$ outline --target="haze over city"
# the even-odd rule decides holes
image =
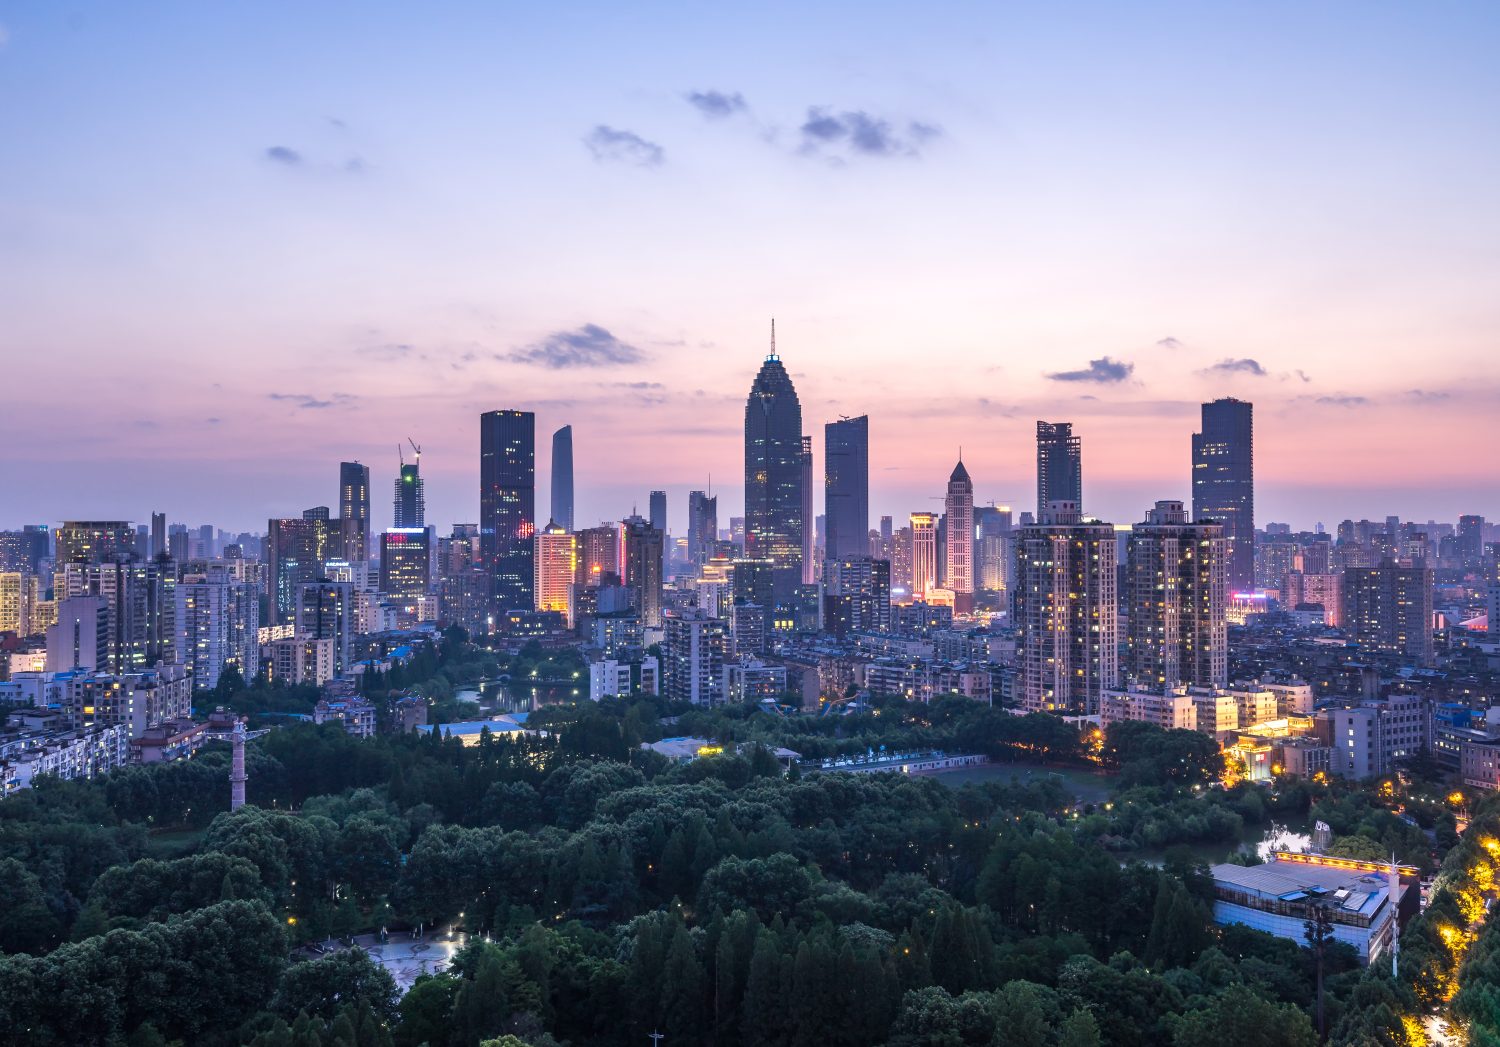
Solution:
[[[1404,5],[1260,5],[1237,12],[1183,5],[1077,4],[1059,12],[984,5],[761,7],[755,13],[599,6],[558,11],[453,3],[440,11],[265,5],[236,10],[165,4],[142,9],[46,5],[0,10],[0,348],[12,397],[4,414],[7,489],[0,527],[41,519],[143,517],[156,507],[237,530],[332,499],[329,461],[358,459],[389,478],[405,436],[422,443],[431,521],[475,520],[479,412],[503,406],[536,411],[540,431],[574,425],[579,520],[617,519],[661,488],[681,529],[687,492],[713,482],[724,516],[739,512],[743,396],[766,351],[771,316],[810,430],[842,415],[870,415],[871,516],[932,507],[961,444],[978,500],[1031,508],[1034,420],[1069,418],[1084,441],[1086,510],[1124,524],[1158,498],[1185,498],[1198,403],[1229,395],[1255,401],[1258,518],[1302,526],[1396,513],[1422,520],[1486,511],[1500,468],[1483,448],[1498,397],[1491,369],[1500,260],[1494,7],[1457,4],[1439,18]]]

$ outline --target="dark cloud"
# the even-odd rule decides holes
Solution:
[[[1251,358],[1242,358],[1238,359],[1225,359],[1205,369],[1201,373],[1208,375],[1223,375],[1242,374],[1263,377],[1268,374],[1265,368],[1257,361]]]
[[[1312,380],[1310,376],[1300,369],[1293,370],[1293,374],[1297,377],[1304,383],[1310,383]]]
[[[277,145],[265,149],[264,154],[265,158],[273,162],[288,166],[299,166],[303,164],[303,156],[297,151],[289,147]]]
[[[747,106],[744,97],[739,92],[729,93],[714,90],[689,92],[684,98],[705,116],[712,119],[719,119],[728,117],[745,110]]]
[[[1366,406],[1370,401],[1365,396],[1343,395],[1325,395],[1316,398],[1314,402],[1325,405],[1348,407]]]
[[[831,148],[844,147],[854,154],[877,157],[915,156],[926,142],[941,135],[941,129],[934,125],[913,120],[899,129],[889,121],[859,110],[836,113],[825,107],[809,107],[806,119],[799,129],[802,137],[801,151],[808,153],[822,153]]]
[[[1089,382],[1107,384],[1125,382],[1133,372],[1133,364],[1114,360],[1107,356],[1102,358],[1090,361],[1087,368],[1076,370],[1051,373],[1045,376],[1052,380],[1066,382]]]
[[[538,343],[513,352],[507,359],[512,361],[542,366],[553,369],[602,367],[635,363],[645,359],[645,354],[638,348],[622,341],[607,330],[595,324],[587,324],[575,330],[554,332]]]
[[[613,128],[605,125],[598,125],[582,140],[598,162],[615,162],[647,167],[660,166],[664,160],[664,149],[658,144],[651,142],[632,132]]]
[[[1184,348],[1184,343],[1175,337],[1168,336],[1158,340],[1155,344],[1161,348],[1173,350]]]
[[[324,409],[344,405],[355,399],[351,394],[335,393],[325,400],[308,394],[270,393],[267,397],[275,401],[288,402],[300,409]]]

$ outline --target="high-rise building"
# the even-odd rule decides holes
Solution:
[[[812,439],[811,435],[803,435],[802,439],[801,502],[802,547],[801,552],[801,585],[814,585],[818,576],[816,557],[816,541],[821,525],[821,520],[815,528],[813,501],[813,462]]]
[[[148,554],[150,559],[168,553],[166,534],[167,521],[164,513],[153,512],[151,516],[150,537],[148,548]]]
[[[94,669],[119,674],[144,671],[161,662],[177,662],[175,616],[176,567],[170,559],[148,561],[118,560],[102,563],[67,562],[53,583],[59,600],[88,596],[100,597],[105,607],[105,659]]]
[[[1433,600],[1433,570],[1423,562],[1406,562],[1386,559],[1379,566],[1345,569],[1341,582],[1342,629],[1361,645],[1377,651],[1405,655],[1414,659],[1418,665],[1432,665],[1434,656],[1432,622]]]
[[[624,551],[624,583],[636,591],[636,606],[642,624],[648,628],[662,625],[663,536],[661,531],[648,521],[633,515],[622,523],[622,543]]]
[[[65,521],[55,532],[57,564],[102,562],[114,559],[134,557],[135,553],[135,530],[128,521]]]
[[[667,499],[666,492],[662,490],[652,490],[649,495],[649,506],[648,519],[651,525],[661,531],[664,535],[668,532],[667,521]]]
[[[352,665],[352,639],[355,632],[355,594],[351,584],[324,579],[300,586],[297,596],[295,620],[295,633],[297,641],[329,641],[332,646],[332,675],[344,674]]]
[[[824,554],[827,562],[850,556],[868,555],[869,508],[868,503],[868,416],[852,417],[825,424],[825,507],[827,531]]]
[[[1028,712],[1057,712],[1072,715],[1091,715],[1099,711],[1101,695],[1118,684],[1117,536],[1111,524],[1084,520],[1076,502],[1054,502],[1040,512],[1040,522],[1020,528],[1016,541],[1017,580],[1013,590],[1021,674],[1018,689],[1021,706]]]
[[[381,536],[379,590],[398,605],[413,605],[429,596],[432,591],[431,567],[433,558],[429,530],[423,527],[386,529]]]
[[[393,527],[399,530],[425,527],[425,499],[424,482],[420,474],[420,449],[416,449],[414,462],[408,463],[401,461],[397,478],[394,483]]]
[[[19,571],[0,571],[0,633],[10,632],[20,636],[30,635],[30,621],[28,591],[29,574]]]
[[[910,595],[913,601],[922,601],[927,599],[929,591],[937,587],[937,515],[929,512],[914,512],[910,517],[911,546],[910,561],[911,578]]]
[[[1476,571],[1482,567],[1484,556],[1484,541],[1485,521],[1483,517],[1478,515],[1464,515],[1459,517],[1456,535],[1458,555],[1462,569],[1466,571]]]
[[[691,566],[700,567],[713,557],[717,536],[717,498],[702,491],[691,491],[688,500],[688,555]]]
[[[725,622],[697,610],[675,610],[668,613],[663,620],[663,694],[671,701],[682,701],[697,704],[716,704],[723,701],[723,672],[728,640]]]
[[[535,526],[535,415],[528,411],[496,410],[481,414],[480,523],[481,554],[492,579],[491,614],[496,622],[502,621],[506,610],[530,610],[534,605],[533,537]]]
[[[42,560],[49,555],[50,534],[45,526],[27,525],[20,531],[0,531],[0,570],[36,573],[39,569]]]
[[[272,624],[289,624],[295,619],[298,591],[302,585],[323,577],[326,561],[330,558],[329,524],[327,518],[309,517],[304,514],[303,518],[273,519],[268,521],[266,545],[267,582]]]
[[[893,594],[893,600],[898,603],[910,603],[914,598],[913,553],[913,528],[909,525],[894,532],[890,541],[891,553],[891,574]]]
[[[851,631],[889,631],[891,622],[890,595],[890,563],[886,561],[862,555],[825,560],[824,631],[841,638]]]
[[[974,578],[974,548],[975,536],[973,484],[960,458],[949,478],[945,501],[946,532],[945,553],[945,587],[953,591],[955,598],[955,610],[961,614],[973,610]]]
[[[253,585],[236,579],[222,567],[199,573],[183,575],[175,589],[176,609],[177,650],[196,690],[215,688],[224,669],[233,666],[247,682],[254,680],[259,668],[259,648],[257,636],[260,621],[259,602]]]
[[[63,672],[79,668],[107,671],[108,651],[107,609],[103,599],[96,596],[79,596],[59,599],[56,605],[56,621],[46,629],[47,653],[46,672]]]
[[[1228,583],[1232,592],[1250,591],[1254,586],[1255,540],[1253,462],[1253,409],[1251,403],[1231,398],[1224,398],[1202,405],[1202,431],[1192,435],[1193,480],[1192,487],[1193,516],[1195,520],[1223,523],[1228,552]]]
[[[771,350],[754,381],[747,401],[745,420],[745,548],[747,558],[771,560],[774,566],[776,602],[790,604],[803,577],[804,530],[808,522],[804,516],[804,460],[800,403],[793,384],[775,350],[774,325]]]
[[[1038,421],[1036,425],[1037,453],[1037,501],[1039,514],[1045,511],[1051,503],[1060,501],[1082,506],[1081,455],[1081,440],[1072,433],[1072,424],[1068,422],[1051,423]]]
[[[550,497],[551,509],[550,520],[569,532],[574,531],[574,483],[572,425],[566,425],[554,432],[552,439],[551,480]]]
[[[1222,524],[1189,522],[1181,501],[1159,501],[1131,531],[1127,549],[1126,592],[1128,603],[1128,672],[1131,684],[1167,692],[1181,685],[1221,688],[1227,686],[1226,550]]]
[[[624,577],[620,561],[620,538],[618,528],[612,524],[602,524],[596,527],[586,528],[579,532],[579,569],[575,582],[580,587],[598,586],[612,580],[618,585]]]
[[[340,462],[339,478],[340,526],[343,558],[351,562],[367,562],[370,557],[370,468],[358,462]]]
[[[537,611],[558,611],[564,615],[569,629],[575,624],[573,593],[579,566],[578,537],[554,521],[549,524],[535,535],[536,546],[535,555],[536,568],[535,589]]]

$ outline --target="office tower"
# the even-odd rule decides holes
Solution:
[[[824,555],[828,562],[844,557],[868,554],[869,511],[868,502],[868,417],[852,417],[825,424],[825,507],[827,530]]]
[[[1128,682],[1165,693],[1181,685],[1221,688],[1227,686],[1226,543],[1220,523],[1190,523],[1181,501],[1159,501],[1131,531],[1127,546],[1126,592],[1128,603]]]
[[[295,612],[295,638],[299,641],[331,641],[333,650],[332,661],[332,675],[343,675],[352,665],[352,640],[355,633],[356,597],[351,584],[323,579],[301,585],[296,595]]]
[[[340,462],[339,473],[339,527],[342,547],[341,552],[343,558],[352,563],[364,563],[370,559],[370,474],[369,467],[357,462]]]
[[[148,556],[153,558],[168,553],[166,534],[167,521],[165,514],[153,512],[151,516]]]
[[[894,600],[899,603],[909,603],[914,599],[913,554],[913,528],[908,525],[895,531],[890,542],[891,552],[891,575]]]
[[[574,531],[574,482],[572,425],[565,425],[554,432],[552,439],[550,500],[550,520],[567,531]]]
[[[665,535],[668,529],[667,524],[667,505],[666,492],[662,490],[652,490],[649,495],[649,505],[648,518],[651,526],[659,530]]]
[[[323,576],[326,562],[329,558],[329,527],[327,519],[304,518],[269,519],[266,542],[267,583],[271,624],[289,624],[295,619],[299,587]]]
[[[1017,579],[1013,587],[1020,675],[1018,690],[1021,706],[1028,712],[1050,711],[1073,715],[1093,715],[1099,711],[1100,695],[1118,683],[1117,536],[1111,524],[1083,520],[1076,502],[1055,502],[1042,510],[1038,523],[1021,528],[1016,537]]]
[[[619,556],[620,537],[617,527],[612,524],[602,524],[596,527],[586,528],[579,532],[579,572],[575,582],[581,587],[594,587],[611,581],[618,585],[623,577]]]
[[[891,622],[890,595],[890,565],[888,561],[861,555],[825,560],[824,630],[841,639],[850,632],[889,631]]]
[[[691,491],[688,497],[688,558],[692,566],[700,567],[713,557],[717,536],[717,498],[702,491]]]
[[[421,449],[412,443],[415,454],[413,463],[405,463],[403,454],[394,486],[393,527],[398,529],[421,528],[425,526],[425,499],[424,482],[420,474]]]
[[[30,634],[28,586],[30,575],[19,571],[0,571],[0,633],[10,632],[23,637]]]
[[[415,610],[418,602],[429,596],[432,590],[431,567],[433,556],[430,540],[431,532],[424,527],[391,528],[381,533],[379,590],[395,603]]]
[[[953,591],[955,596],[955,611],[965,613],[973,610],[974,576],[974,542],[975,538],[973,488],[971,480],[960,458],[949,478],[945,501],[946,532],[945,567],[945,587]]]
[[[573,592],[579,565],[578,537],[556,522],[550,523],[535,535],[535,558],[536,568],[535,587],[536,609],[540,611],[555,611],[563,614],[570,629],[575,623]]]
[[[1485,526],[1484,517],[1476,515],[1465,515],[1459,517],[1456,535],[1457,541],[1457,551],[1462,569],[1466,571],[1475,571],[1481,568],[1484,556],[1484,543],[1483,538]]]
[[[937,588],[937,515],[926,512],[917,512],[910,515],[911,548],[910,561],[911,579],[910,594],[913,601],[925,601],[930,590]]]
[[[1231,398],[1224,398],[1202,405],[1202,431],[1192,435],[1193,478],[1192,495],[1194,520],[1217,521],[1224,525],[1228,551],[1228,582],[1231,592],[1249,591],[1254,586],[1254,555],[1253,412],[1251,403]]]
[[[772,349],[755,378],[747,401],[745,419],[745,551],[747,558],[772,560],[775,573],[775,601],[790,604],[803,577],[804,527],[804,462],[800,401],[775,348],[773,325]]]
[[[656,627],[662,625],[663,534],[652,523],[638,516],[633,516],[622,522],[624,582],[636,591],[636,607],[642,624],[647,627]]]
[[[495,410],[480,415],[481,450],[480,537],[484,565],[492,577],[491,615],[499,622],[508,610],[530,610],[534,605],[533,537],[535,513],[535,418],[533,413],[514,410]]]
[[[46,671],[50,673],[82,668],[105,672],[108,659],[108,642],[105,601],[97,596],[79,596],[59,599],[56,606],[56,620],[46,631],[47,652]]]
[[[36,574],[42,562],[49,554],[49,532],[45,526],[28,525],[19,531],[0,531],[0,570]]]
[[[162,662],[176,662],[175,596],[176,574],[174,562],[164,559],[152,561],[123,560],[101,563],[68,562],[53,583],[59,599],[93,596],[104,601],[105,657],[94,669],[117,674],[140,672]]]
[[[1376,651],[1405,655],[1414,659],[1418,665],[1432,665],[1434,656],[1432,629],[1433,588],[1433,570],[1423,562],[1410,563],[1387,559],[1378,566],[1345,570],[1341,581],[1342,627],[1346,634],[1364,646]]]
[[[184,575],[175,589],[177,649],[195,690],[211,689],[217,686],[221,673],[228,667],[234,667],[247,683],[254,680],[259,670],[259,603],[254,585],[236,580],[231,573],[219,567],[200,574]]]
[[[135,531],[128,521],[65,521],[56,531],[56,561],[58,565],[69,563],[96,563],[114,559],[134,557],[135,552]]]
[[[723,671],[728,641],[725,622],[695,610],[673,610],[663,618],[663,675],[664,695],[669,701],[688,702],[696,704],[716,704],[723,700]]]
[[[1073,434],[1071,422],[1050,423],[1039,420],[1036,424],[1037,454],[1037,494],[1038,514],[1045,512],[1050,504],[1058,501],[1069,502],[1077,506],[1082,506],[1081,465],[1081,441]]]

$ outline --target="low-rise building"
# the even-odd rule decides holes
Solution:
[[[101,727],[54,732],[20,731],[0,735],[0,779],[10,791],[30,788],[38,777],[51,776],[66,780],[93,778],[125,765],[129,757],[129,733],[124,724]]]
[[[313,722],[317,724],[340,722],[349,735],[360,738],[373,737],[376,732],[377,720],[376,707],[371,703],[359,697],[322,699],[315,704],[313,712]]]
[[[130,758],[133,763],[147,764],[162,763],[191,757],[207,741],[205,724],[185,719],[168,721],[146,729],[141,736],[130,739]]]
[[[1182,689],[1163,694],[1127,688],[1122,690],[1104,692],[1101,696],[1100,716],[1102,726],[1107,727],[1116,722],[1148,722],[1164,729],[1196,730],[1197,722],[1195,699]]]

